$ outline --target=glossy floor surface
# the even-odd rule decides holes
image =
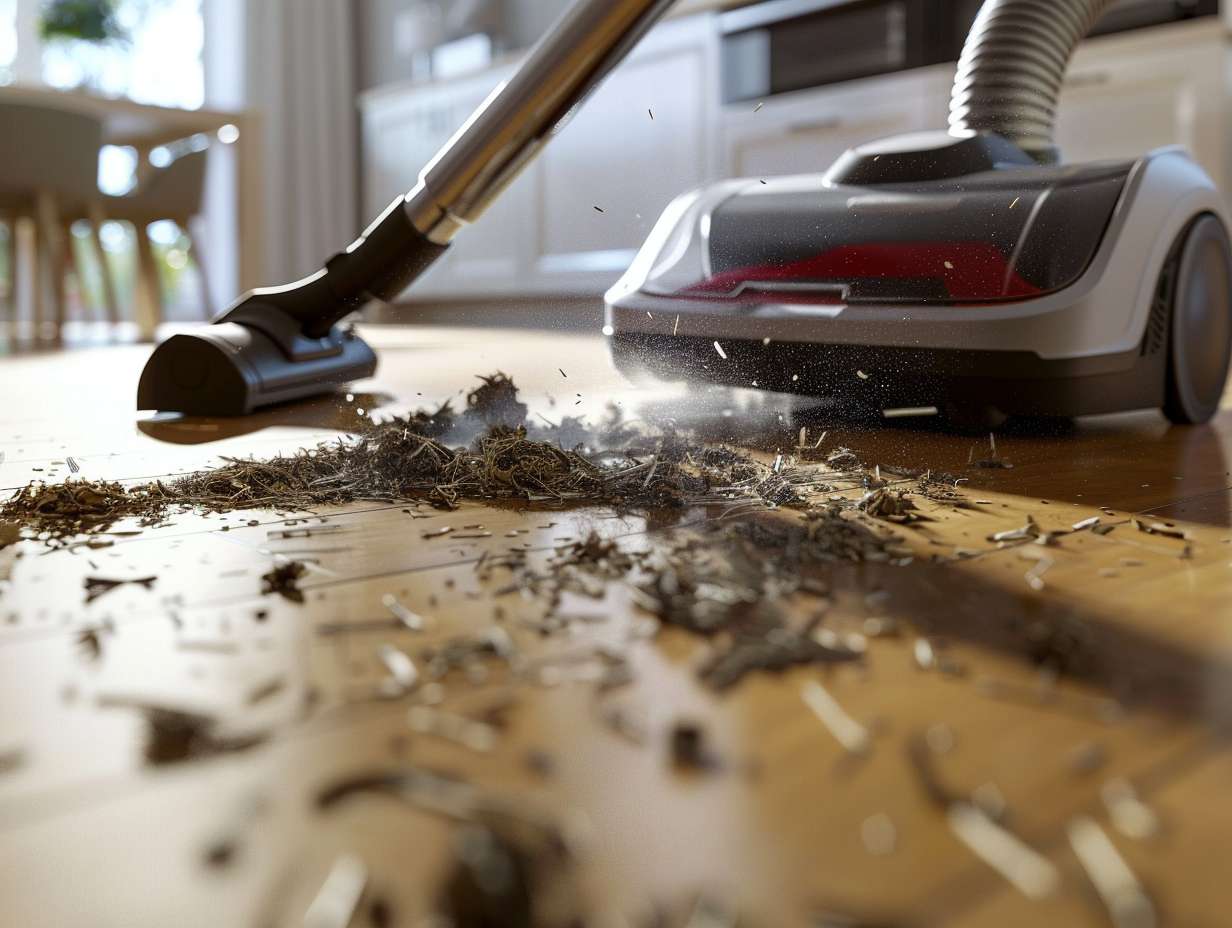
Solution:
[[[660,518],[602,508],[432,507],[371,501],[321,511],[175,515],[165,524],[56,552],[27,540],[0,554],[0,786],[0,924],[25,926],[436,925],[461,859],[474,852],[474,807],[569,839],[541,883],[539,905],[581,906],[589,925],[1226,925],[1232,904],[1226,866],[1232,841],[1232,755],[1226,741],[1232,710],[1232,410],[1207,428],[1171,428],[1154,412],[1110,417],[1043,432],[1015,428],[998,435],[994,468],[988,438],[917,426],[850,423],[804,403],[749,392],[706,394],[628,385],[610,366],[600,339],[524,332],[394,329],[373,334],[383,356],[379,378],[328,400],[233,421],[138,419],[131,406],[145,349],[128,347],[9,358],[0,363],[0,487],[68,478],[143,480],[331,440],[363,410],[431,406],[475,386],[473,375],[504,369],[520,385],[533,417],[600,416],[609,402],[652,424],[670,417],[714,439],[756,444],[770,458],[800,442],[850,448],[870,466],[943,472],[970,508],[917,501],[929,520],[895,527],[915,555],[909,563],[826,566],[826,597],[787,602],[844,641],[861,634],[862,661],[752,675],[721,695],[700,684],[696,670],[717,643],[649,621],[624,581],[568,603],[576,619],[545,633],[543,604],[480,562],[524,546],[532,563],[594,529],[630,552],[654,550],[720,519],[745,518],[707,508]],[[428,667],[427,649],[498,628],[523,659],[520,672],[483,660],[394,698],[386,690],[388,644]],[[261,593],[261,575],[289,558],[307,562],[303,604]],[[1097,516],[1109,532],[1069,531],[1048,547],[989,541],[1030,518],[1044,530],[1069,530]],[[698,725],[705,741],[705,769],[680,769],[671,745]],[[157,577],[86,602],[83,581]],[[619,687],[600,671],[614,648],[633,674]],[[1061,665],[1041,659],[1062,638],[1080,659]],[[425,619],[420,632],[396,620],[404,608]]]

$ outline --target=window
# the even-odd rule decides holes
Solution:
[[[0,0],[0,83],[41,83],[57,89],[78,89],[159,105],[193,109],[203,106],[205,86],[203,56],[204,31],[203,0],[109,0],[123,39],[99,42],[67,37],[44,38],[41,34],[42,16],[51,0]],[[157,222],[149,228],[170,318],[200,319],[202,300],[185,292],[185,284],[197,280],[197,272],[188,266],[188,236],[171,222]],[[138,154],[134,149],[103,146],[99,159],[99,187],[105,194],[122,195],[135,185]],[[134,231],[120,223],[106,222],[101,229],[102,242],[122,293],[127,291],[135,272]],[[92,305],[101,302],[101,283],[92,272],[79,281]],[[88,253],[87,228],[80,223],[73,231],[73,248]],[[172,157],[173,149],[159,148],[150,153],[150,163],[160,166]],[[6,268],[0,266],[0,283],[10,279]],[[9,231],[0,227],[0,246]],[[192,139],[178,148],[192,148]],[[92,266],[93,255],[81,265]]]
[[[18,81],[41,82],[60,89],[84,88],[110,95],[128,97],[140,102],[198,109],[204,102],[203,35],[202,0],[114,0],[115,19],[127,37],[124,41],[100,43],[62,38],[42,39],[39,23],[45,0],[0,0],[0,85]]]
[[[105,94],[128,97],[139,102],[189,108],[200,108],[204,99],[204,76],[202,63],[203,23],[200,0],[116,0],[114,17],[127,37],[124,41],[106,43],[54,40],[43,42],[42,77],[49,86],[66,89],[85,85]]]
[[[14,67],[17,49],[16,14],[16,0],[0,0],[0,84],[7,84],[12,82],[14,78]]]

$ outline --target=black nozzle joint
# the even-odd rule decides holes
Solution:
[[[252,290],[213,321],[217,323],[234,322],[258,328],[280,343],[290,356],[328,352],[334,324],[372,300],[393,301],[439,257],[447,247],[430,241],[412,223],[405,208],[405,197],[400,197],[347,249],[328,260],[323,270],[289,287]]]
[[[326,264],[326,279],[338,302],[349,307],[329,320],[319,317],[306,327],[306,334],[321,333],[357,306],[373,300],[388,302],[394,300],[448,248],[431,241],[413,225],[405,207],[405,197],[399,197],[386,210],[347,250],[332,257]]]

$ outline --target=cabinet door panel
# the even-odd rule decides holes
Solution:
[[[524,286],[524,277],[536,222],[529,204],[533,203],[532,191],[535,181],[529,173],[524,173],[499,195],[479,220],[461,231],[450,248],[451,258],[447,295],[476,296],[492,293],[518,293]],[[469,87],[469,94],[457,96],[452,102],[450,117],[451,132],[464,122],[500,82],[509,76],[511,69],[504,69]]]
[[[734,170],[737,176],[761,177],[776,175],[823,172],[847,149],[873,139],[912,130],[915,126],[910,114],[900,111],[889,111],[878,116],[863,116],[852,119],[836,116],[785,126],[780,131],[761,136],[750,136],[737,143],[732,153]]]
[[[536,168],[541,181],[538,191],[541,222],[535,269],[545,286],[578,284],[584,290],[597,292],[616,279],[625,268],[655,220],[672,198],[708,180],[706,98],[714,89],[708,83],[705,49],[700,45],[637,55],[619,67],[544,151]]]
[[[1161,145],[1183,145],[1221,184],[1225,180],[1224,147],[1224,61],[1226,54],[1217,26],[1201,22],[1149,30],[1153,34],[1135,33],[1098,39],[1080,48],[1070,69],[1058,109],[1055,137],[1066,160],[1079,161],[1103,158],[1133,158]]]
[[[509,69],[500,69],[467,79],[410,90],[406,98],[378,101],[365,111],[365,203],[374,216],[396,196],[413,188],[422,169],[499,82],[507,76]],[[514,201],[528,197],[514,185],[494,203],[482,222],[462,231],[445,255],[414,285],[414,296],[467,296],[485,293],[493,281],[504,289],[515,288],[525,249],[518,238],[508,233],[526,218]]]
[[[869,79],[773,97],[759,106],[729,105],[723,113],[724,169],[728,176],[762,177],[776,175],[824,172],[846,149],[878,138],[938,126],[928,115],[927,96],[941,87],[936,68],[913,72]]]
[[[448,138],[453,127],[443,118],[441,97],[431,88],[404,98],[381,99],[365,106],[362,118],[363,153],[363,200],[366,220],[373,219],[382,212],[395,197],[404,194],[414,186],[422,168]],[[414,285],[416,293],[432,293],[448,288],[453,255],[448,251]]]
[[[1183,142],[1177,118],[1177,106],[1184,101],[1185,83],[1171,80],[1167,75],[1136,82],[1120,81],[1100,87],[1086,87],[1063,94],[1056,125],[1056,141],[1067,160],[1082,161],[1110,158],[1133,157],[1158,146]]]

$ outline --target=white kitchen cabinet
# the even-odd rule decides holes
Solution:
[[[1066,161],[1135,157],[1157,147],[1174,144],[1186,147],[1226,191],[1229,182],[1226,111],[1228,54],[1223,24],[1215,17],[1100,38],[1084,43],[1073,57],[1061,98],[1056,125],[1056,139]]]
[[[601,292],[627,268],[636,250],[670,199],[719,176],[713,137],[718,88],[711,17],[699,16],[668,22],[654,30],[594,94],[540,156],[536,164],[539,224],[531,279],[546,292]]]
[[[446,253],[444,269],[421,292],[426,296],[475,296],[507,294],[524,285],[525,269],[529,262],[535,224],[533,194],[536,179],[523,173],[495,200],[480,220],[461,231]],[[463,123],[499,83],[513,73],[514,67],[510,66],[484,75],[484,79],[469,82],[462,91],[450,95],[450,123],[455,128]]]
[[[1225,191],[1231,189],[1232,175],[1227,140],[1228,55],[1226,26],[1220,18],[1209,18],[1094,38],[1081,43],[1070,63],[1057,111],[1055,138],[1065,162],[1135,158],[1153,149],[1169,145],[1182,145],[1200,162]],[[953,67],[938,69],[935,87],[926,108],[934,125],[945,125]]]
[[[443,259],[414,287],[415,298],[599,294],[617,278],[670,198],[717,176],[713,118],[717,103],[713,24],[708,15],[666,22],[654,30],[575,113],[535,161],[492,205],[479,222],[461,232]],[[460,80],[372,91],[361,99],[367,210],[374,215],[399,193],[414,185],[420,169],[494,87],[516,69],[511,65]]]
[[[935,67],[859,80],[776,96],[761,102],[744,102],[724,107],[722,121],[724,172],[727,176],[763,177],[772,175],[823,172],[848,148],[883,136],[944,127],[928,115],[928,104],[943,83],[948,89],[948,78]]]
[[[1132,158],[1158,147],[1176,144],[1187,148],[1227,191],[1232,180],[1227,143],[1227,71],[1229,64],[1225,24],[1214,17],[1088,40],[1076,51],[1063,89],[1056,124],[1056,140],[1066,161],[1076,162],[1107,158]],[[755,114],[752,104],[726,108],[723,115],[725,172],[736,177],[823,171],[846,148],[875,138],[902,132],[946,128],[953,66],[942,65],[898,74],[860,80],[772,98]]]
[[[367,215],[376,216],[393,198],[410,190],[416,184],[420,171],[489,93],[514,70],[512,65],[457,80],[375,92],[362,100],[364,156],[364,202]],[[493,204],[484,221],[464,231],[440,260],[415,285],[415,296],[437,297],[506,289],[517,279],[525,262],[526,238],[517,234],[528,197],[527,178],[520,178]]]

